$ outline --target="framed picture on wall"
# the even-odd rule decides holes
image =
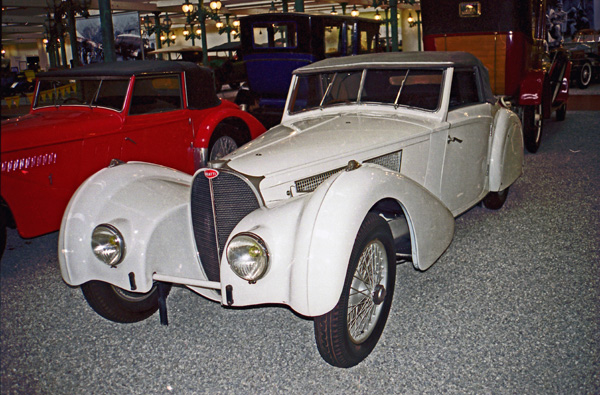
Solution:
[[[144,59],[144,40],[141,35],[139,12],[126,12],[112,14],[115,48],[116,55],[118,61],[140,59]],[[101,62],[103,61],[103,43],[100,20],[100,16],[92,16],[87,18],[77,18],[76,25],[79,55],[82,64],[87,64]]]

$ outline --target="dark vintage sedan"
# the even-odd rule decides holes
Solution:
[[[204,166],[209,159],[219,158],[261,134],[266,130],[257,120],[233,103],[219,99],[216,93],[212,71],[189,62],[144,61],[96,64],[73,69],[53,71],[38,75],[34,100],[29,114],[2,122],[1,139],[1,249],[5,246],[6,227],[16,227],[22,237],[29,238],[57,230],[70,197],[76,189],[86,178],[110,164],[112,160],[151,162],[177,169],[190,174]]]

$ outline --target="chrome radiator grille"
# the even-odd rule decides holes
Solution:
[[[192,184],[191,205],[191,213],[192,223],[196,245],[205,272],[209,281],[220,281],[220,258],[228,238],[234,228],[246,215],[260,207],[258,199],[249,185],[240,177],[232,173],[220,171],[217,177],[209,179],[202,173],[197,174]]]
[[[333,175],[343,170],[345,168],[340,168],[295,181],[296,192],[305,193],[314,191],[320,184]],[[374,158],[365,161],[365,163],[370,163],[377,164],[393,171],[400,172],[401,158],[402,150]]]

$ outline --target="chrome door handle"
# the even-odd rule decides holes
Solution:
[[[137,145],[137,143],[135,141],[128,137],[125,137],[125,140],[132,142],[132,143]]]
[[[455,137],[448,136],[447,143],[450,144],[452,142],[456,142],[461,143],[464,141],[461,139],[459,139]]]

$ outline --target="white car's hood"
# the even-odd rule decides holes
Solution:
[[[243,174],[256,177],[265,176],[276,173],[296,172],[306,166],[317,167],[325,162],[338,162],[343,165],[352,159],[360,161],[371,158],[371,152],[380,151],[394,141],[399,143],[428,135],[433,129],[442,126],[438,123],[427,123],[415,118],[403,116],[385,117],[361,114],[340,114],[315,118],[306,118],[274,127],[264,134],[228,156],[228,167]]]

